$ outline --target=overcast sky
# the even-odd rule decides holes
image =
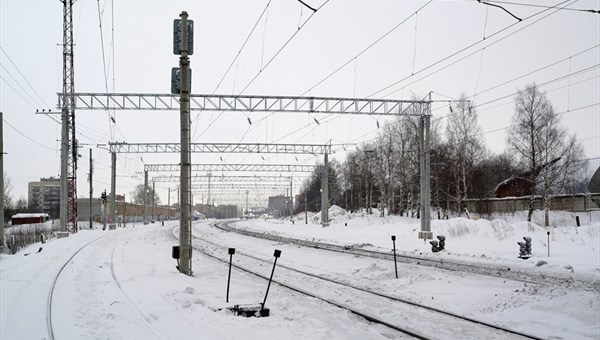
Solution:
[[[536,82],[561,114],[562,123],[585,145],[585,156],[597,167],[600,154],[600,23],[600,15],[583,11],[546,9],[550,4],[575,9],[600,9],[599,0],[561,1],[528,1],[529,6],[499,3],[511,13],[473,1],[329,0],[304,0],[319,11],[314,12],[296,0],[148,1],[120,0],[95,1],[79,0],[74,5],[75,65],[75,92],[170,93],[170,69],[178,65],[178,57],[172,54],[172,22],[184,9],[195,22],[192,93],[334,96],[409,99],[433,92],[435,119],[448,114],[448,100],[465,93],[477,107],[487,146],[493,154],[506,150],[506,135],[514,109],[514,92]],[[60,125],[48,116],[35,114],[36,108],[57,111],[57,94],[62,88],[62,2],[56,1],[1,0],[0,109],[4,114],[4,169],[12,182],[14,198],[27,197],[27,183],[45,177],[60,176]],[[252,114],[250,126],[247,113],[194,112],[193,142],[256,143],[358,143],[376,138],[379,125],[392,118],[357,116],[330,116],[318,114]],[[179,112],[76,111],[77,136],[82,147],[78,174],[78,197],[88,197],[89,148],[93,149],[95,167],[94,190],[97,197],[104,188],[110,193],[110,154],[96,145],[118,140],[133,143],[179,142]],[[129,196],[135,186],[143,182],[143,164],[180,162],[178,154],[118,154],[117,193]],[[264,163],[315,164],[315,156],[267,156],[192,154],[192,163]],[[167,187],[175,188],[178,183],[157,183],[162,202],[167,202]],[[340,148],[331,158],[343,161],[345,152]],[[114,113],[117,125],[110,123],[110,115]],[[254,199],[266,199],[253,192]],[[241,48],[255,25],[245,47]]]

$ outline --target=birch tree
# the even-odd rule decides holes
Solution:
[[[556,113],[551,103],[547,98],[545,94],[540,92],[536,85],[532,84],[519,91],[515,99],[515,111],[512,121],[512,125],[508,135],[508,144],[514,148],[519,156],[521,165],[528,170],[528,180],[530,187],[531,197],[528,216],[530,222],[533,211],[533,198],[535,194],[542,194],[545,226],[549,226],[549,203],[551,196],[562,191],[569,182],[575,180],[585,168],[587,162],[579,160],[585,159],[581,144],[577,142],[575,136],[568,135],[567,129],[560,125],[560,118]]]
[[[470,191],[470,178],[476,164],[483,159],[485,152],[485,148],[481,136],[481,128],[478,122],[478,114],[469,101],[467,101],[464,92],[454,109],[450,105],[450,110],[446,132],[448,143],[450,145],[451,155],[455,162],[455,166],[449,169],[454,176],[455,192],[459,207],[462,207],[462,202],[469,197]]]

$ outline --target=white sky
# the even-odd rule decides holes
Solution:
[[[502,5],[524,21],[519,22],[502,10],[472,1],[307,1],[313,7],[323,6],[315,14],[295,0],[273,0],[219,89],[218,94],[237,94],[266,66],[242,94],[365,97],[409,98],[413,95],[423,97],[431,90],[435,101],[478,93],[475,104],[491,103],[477,107],[488,147],[494,154],[505,150],[506,131],[513,113],[513,93],[534,81],[542,86],[558,112],[562,112],[562,122],[582,141],[586,153],[582,158],[600,157],[600,69],[600,15],[587,12],[564,10],[554,13],[538,7]],[[115,3],[113,18],[112,1],[78,1],[75,5],[75,92],[107,92],[170,93],[170,69],[178,65],[178,57],[172,54],[172,21],[185,9],[195,24],[195,53],[191,58],[193,94],[213,92],[269,1],[143,1],[122,0]],[[0,111],[4,112],[4,170],[12,180],[14,198],[27,197],[27,182],[60,175],[60,125],[47,117],[34,113],[36,109],[56,109],[57,95],[62,87],[62,2],[3,0],[0,5],[1,51]],[[253,114],[251,127],[244,113],[225,113],[217,120],[218,113],[204,112],[195,118],[193,142],[253,143],[260,142],[323,144],[331,139],[333,143],[357,143],[377,136],[376,117],[281,114],[261,120],[267,115]],[[94,181],[95,197],[104,189],[110,190],[110,154],[96,145],[118,140],[133,143],[179,142],[179,116],[177,112],[116,112],[116,128],[109,123],[109,113],[98,111],[77,111],[76,123],[79,142],[83,145],[78,172],[78,197],[88,196],[89,147],[93,148],[96,171]],[[143,163],[179,163],[179,154],[147,154],[139,155],[121,154],[117,163],[117,193],[129,196],[134,186],[143,182]],[[297,163],[295,156],[253,157],[242,155],[193,154],[192,163]],[[530,1],[536,5],[562,4],[577,9],[600,9],[600,1]],[[162,201],[167,202],[167,187],[175,188],[177,183],[156,183]],[[433,115],[442,118],[448,111],[448,103],[436,103]],[[100,6],[107,77],[105,82],[99,20]],[[363,54],[359,53],[407,18],[405,22]],[[299,164],[315,164],[315,156],[298,155]],[[350,63],[320,85],[314,86],[345,63]],[[332,158],[342,161],[345,153],[341,149]],[[297,32],[286,47],[273,59],[274,54]],[[377,92],[400,80],[404,80],[384,91]],[[380,124],[391,118],[378,118]]]

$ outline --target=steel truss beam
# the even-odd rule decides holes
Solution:
[[[270,191],[268,190],[277,191],[286,190],[290,188],[289,183],[224,183],[220,183],[212,184],[205,183],[207,184],[192,184],[192,190],[218,190],[222,191],[227,190],[253,190]]]
[[[190,152],[195,153],[265,153],[288,154],[327,154],[331,153],[331,145],[297,144],[270,144],[250,143],[244,144],[222,143],[190,143]],[[109,143],[110,152],[119,153],[181,153],[181,148],[179,143],[131,143],[113,142]]]
[[[316,97],[229,95],[190,94],[190,110],[211,111],[266,112],[313,113],[340,114],[395,115],[413,115],[418,116],[429,111],[430,101],[355,98]],[[163,110],[180,111],[179,94],[94,93],[75,93],[75,108],[79,110]],[[63,94],[58,93],[58,107],[61,108],[64,100]],[[407,110],[408,107],[418,106],[413,110]]]
[[[222,172],[226,171],[239,172],[275,172],[282,173],[305,172],[314,172],[319,166],[311,165],[297,165],[275,164],[192,164],[191,167],[192,171],[203,172]],[[144,171],[155,172],[171,172],[180,171],[180,164],[144,164]]]
[[[197,175],[191,177],[192,182],[207,182],[210,178],[210,181],[219,182],[232,182],[239,183],[248,182],[252,183],[261,182],[284,182],[289,184],[294,179],[290,176],[228,176],[216,175],[212,176],[204,175]],[[179,182],[181,177],[177,176],[158,176],[152,178],[152,182]]]

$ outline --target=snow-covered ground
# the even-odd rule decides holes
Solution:
[[[2,255],[0,259],[0,339],[322,339],[379,339],[402,338],[401,334],[318,300],[309,298],[276,285],[271,286],[266,306],[272,310],[269,318],[237,318],[222,307],[263,302],[267,282],[233,268],[228,304],[226,300],[228,265],[194,251],[193,263],[194,277],[188,277],[177,272],[170,247],[177,244],[177,221],[146,225],[136,224],[112,231],[84,230],[67,238],[31,245],[15,255]],[[304,214],[297,216],[294,221],[270,220],[237,221],[234,226],[283,236],[390,252],[392,245],[391,236],[395,234],[398,253],[481,265],[498,266],[559,278],[555,284],[537,284],[399,263],[397,280],[390,261],[351,256],[253,238],[219,230],[210,226],[210,221],[194,222],[194,246],[207,248],[204,240],[223,245],[223,250],[214,245],[213,254],[227,260],[226,247],[235,247],[234,263],[240,263],[242,254],[246,253],[272,261],[274,248],[282,250],[279,266],[290,266],[413,301],[504,326],[543,338],[564,339],[600,339],[600,212],[580,214],[581,227],[575,228],[575,214],[557,212],[550,217],[555,226],[548,230],[533,223],[529,225],[519,213],[491,221],[460,218],[432,221],[433,234],[446,236],[446,250],[433,254],[429,244],[417,239],[420,221],[405,217],[350,214],[334,206],[330,211],[331,225],[325,229],[319,224],[318,215],[309,214],[309,223],[304,225]],[[526,260],[518,259],[518,243],[524,235],[533,238],[532,257]],[[449,329],[449,336],[440,331],[439,338],[467,338],[469,334]],[[337,292],[314,288],[323,296],[335,298]],[[272,269],[268,264],[258,268],[267,277]],[[365,306],[373,312],[386,310],[386,306]],[[283,268],[275,270],[275,279],[284,279]],[[550,232],[550,258],[547,231]],[[435,322],[430,322],[428,327],[436,328]],[[393,319],[395,311],[387,311]]]

